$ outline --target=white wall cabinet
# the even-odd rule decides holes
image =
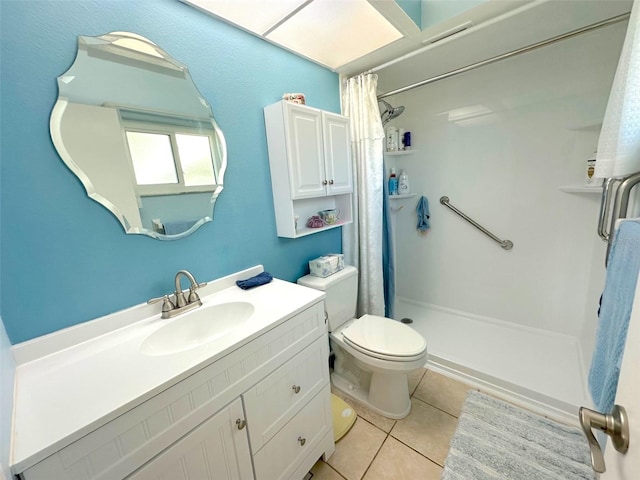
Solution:
[[[21,472],[19,477],[24,480],[227,480],[301,480],[321,455],[327,459],[334,451],[328,365],[328,341],[323,302],[319,301],[223,357]]]
[[[274,205],[278,236],[292,238],[343,225],[352,221],[352,205],[353,179],[348,118],[343,116],[306,106],[283,101],[264,108]],[[322,209],[340,209],[340,221],[335,224],[313,229],[305,227],[307,219]]]

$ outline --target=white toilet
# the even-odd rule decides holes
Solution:
[[[342,270],[325,278],[308,275],[298,279],[297,284],[326,292],[325,307],[327,312],[331,347],[335,355],[334,370],[330,377],[334,387],[384,416],[394,419],[401,419],[409,414],[411,407],[408,385],[407,374],[425,365],[427,356],[426,341],[419,333],[406,325],[392,319],[371,315],[355,318],[358,286],[358,272],[355,267],[347,266]]]

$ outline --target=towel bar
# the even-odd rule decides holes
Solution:
[[[617,219],[626,218],[629,205],[631,191],[636,185],[640,184],[640,172],[622,178],[609,178],[605,179],[601,202],[598,226],[598,234],[608,245],[605,260],[605,266],[607,263]],[[610,222],[608,232],[605,226],[608,220]],[[611,200],[613,197],[613,207],[611,208]],[[608,217],[610,210],[610,219]]]
[[[505,250],[509,250],[513,248],[513,242],[509,240],[503,240],[498,237],[485,228],[449,203],[449,197],[443,195],[440,199],[440,203],[450,209],[465,220],[495,241],[497,243]]]

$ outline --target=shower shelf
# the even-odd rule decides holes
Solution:
[[[413,153],[417,153],[417,150],[403,150],[401,151],[395,151],[389,152],[385,151],[383,156],[390,156],[388,157],[395,156],[401,156],[408,155]]]
[[[593,193],[598,194],[602,193],[602,186],[590,186],[570,185],[565,186],[560,186],[556,188],[561,191],[567,193]]]
[[[391,200],[396,200],[405,199],[417,196],[417,194],[415,193],[410,193],[408,194],[390,195],[389,198]]]

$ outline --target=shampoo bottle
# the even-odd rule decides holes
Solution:
[[[394,127],[391,126],[387,128],[386,137],[386,147],[388,152],[394,152],[398,150],[398,130]]]
[[[410,193],[409,180],[405,170],[403,168],[400,172],[400,174],[398,182],[398,194],[402,195]]]
[[[389,195],[398,195],[398,179],[396,175],[395,168],[391,168],[391,170],[389,180]]]

